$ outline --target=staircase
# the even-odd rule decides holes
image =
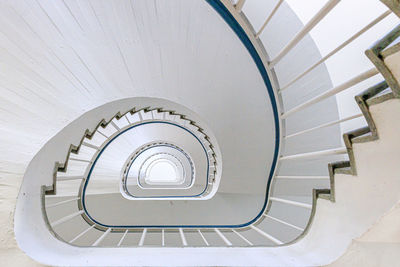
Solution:
[[[398,73],[400,25],[394,29],[365,52],[374,66],[336,87],[326,80],[328,86],[320,90],[306,92],[306,97],[293,100],[299,93],[296,89],[304,78],[307,84],[317,78],[323,79],[327,73],[323,66],[327,60],[389,15],[390,11],[385,12],[326,56],[318,55],[315,62],[304,71],[289,78],[282,78],[283,71],[279,64],[287,65],[294,55],[292,51],[300,44],[314,53],[317,49],[308,43],[302,44],[307,35],[340,1],[331,0],[282,48],[275,55],[268,53],[273,49],[261,41],[261,36],[268,33],[268,27],[279,10],[290,11],[283,1],[278,1],[260,29],[256,31],[244,12],[246,3],[242,0],[236,1],[208,1],[237,35],[256,64],[269,93],[270,101],[276,106],[274,127],[276,144],[270,174],[266,186],[265,201],[259,214],[247,223],[240,224],[176,223],[166,224],[106,225],[92,217],[85,207],[85,190],[97,160],[111,141],[132,127],[144,123],[169,123],[183,128],[198,140],[204,150],[207,166],[194,187],[171,188],[168,194],[160,196],[158,188],[143,189],[136,183],[133,190],[141,196],[133,195],[127,185],[129,167],[134,159],[146,147],[165,143],[174,145],[177,141],[155,139],[148,143],[126,148],[129,155],[121,176],[116,169],[115,174],[99,173],[98,177],[112,175],[117,189],[122,188],[125,198],[135,201],[154,203],[164,197],[175,201],[179,199],[201,201],[213,198],[217,193],[221,177],[219,145],[204,123],[179,112],[156,107],[133,107],[126,103],[119,113],[109,119],[104,119],[84,133],[79,142],[71,145],[64,159],[56,162],[51,183],[26,178],[38,175],[44,161],[56,158],[45,154],[61,144],[63,131],[31,164],[26,172],[16,213],[16,236],[22,249],[41,262],[64,265],[81,265],[81,259],[70,255],[83,254],[88,265],[166,265],[195,265],[264,266],[266,262],[271,266],[316,266],[331,263],[344,253],[351,241],[362,234],[400,199],[397,134],[400,130],[400,122],[393,111],[400,109]],[[345,118],[323,116],[323,120],[310,122],[301,118],[316,112],[325,106],[335,110],[337,104],[331,99],[340,93],[379,75],[384,79],[354,97],[361,112]],[[34,231],[20,220],[33,204],[32,199],[40,199],[46,226]],[[317,139],[323,133],[339,133],[341,124],[364,117],[366,125],[343,134],[343,143],[334,138]],[[299,191],[308,189],[308,195],[288,196],[287,189],[299,186]],[[48,258],[34,249],[28,239],[36,240],[36,245],[50,254]],[[394,1],[382,1],[397,14],[399,5]],[[91,186],[94,197],[105,192],[100,182],[98,188]],[[42,192],[31,194],[28,188],[37,188],[40,183]],[[97,108],[106,110],[119,105],[115,103]],[[75,122],[82,125],[89,117],[82,117]],[[112,257],[106,257],[107,252],[122,260],[117,262]],[[73,131],[73,125],[63,130],[66,134]],[[48,239],[48,231],[57,238]],[[204,191],[195,191],[203,185]],[[192,160],[195,166],[198,160]]]
[[[72,184],[63,184],[65,193],[61,193],[62,196],[75,196],[78,191],[85,190],[89,179],[97,160],[104,151],[107,146],[110,151],[109,145],[112,141],[121,136],[127,131],[133,129],[142,129],[148,126],[157,125],[158,129],[152,130],[156,133],[147,132],[138,134],[153,136],[155,140],[163,138],[163,142],[167,144],[171,141],[164,135],[169,126],[175,126],[176,130],[185,129],[200,145],[207,159],[206,174],[204,174],[196,180],[196,187],[203,187],[197,197],[203,198],[213,190],[215,194],[216,189],[212,190],[213,185],[216,183],[216,156],[213,146],[210,142],[210,139],[196,123],[187,119],[182,115],[177,114],[172,111],[164,111],[161,109],[152,109],[146,108],[142,110],[131,110],[122,115],[118,113],[112,119],[107,122],[103,119],[98,125],[93,132],[87,130],[78,146],[72,145],[64,163],[56,163],[54,176],[55,180],[53,188],[46,190],[48,195],[61,195],[56,190],[57,181],[59,182],[79,180],[74,189]],[[152,143],[142,144],[137,148],[134,143],[131,148],[124,143],[112,151],[107,156],[113,159],[113,164],[118,157],[130,159],[125,164],[123,177],[120,178],[119,169],[115,170],[110,169],[111,166],[103,166],[97,176],[101,176],[112,177],[124,188],[124,192],[128,195],[127,188],[127,172],[136,156],[144,150],[156,146],[164,145],[160,141],[156,142],[152,139]],[[189,193],[179,190],[183,198]],[[101,188],[97,189],[92,184],[92,190],[102,192]],[[154,195],[155,198],[157,193],[151,193],[148,189],[146,195]],[[180,136],[180,133],[174,132],[170,139],[174,136]],[[173,194],[178,192],[171,190],[168,191]],[[124,154],[129,153],[124,157],[117,154]],[[80,188],[81,184],[86,184],[84,188]],[[199,178],[206,178],[201,182]],[[112,187],[112,183],[105,186]],[[119,185],[116,191],[114,192],[119,192]],[[191,181],[188,186],[193,186]],[[154,137],[158,133],[160,137]],[[69,166],[75,163],[76,166]],[[129,142],[129,136],[126,142]],[[140,186],[136,183],[136,187]]]

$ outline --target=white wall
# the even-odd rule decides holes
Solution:
[[[328,266],[333,267],[359,266],[370,267],[375,267],[394,266],[398,263],[400,247],[400,203],[398,203],[391,211],[382,218],[368,231],[359,238],[354,240],[347,252],[335,262]]]
[[[0,260],[1,266],[14,266],[23,267],[25,266],[30,267],[43,266],[30,258],[22,251],[19,248],[15,239],[14,232],[14,221],[13,219],[17,196],[22,180],[22,175],[12,174],[1,174],[0,177],[0,217]]]

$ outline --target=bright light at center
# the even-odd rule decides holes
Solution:
[[[174,182],[178,182],[179,178],[176,167],[173,163],[168,160],[162,159],[155,161],[151,163],[147,170],[146,175],[147,173],[145,180],[149,183],[157,183],[164,182],[169,183]]]

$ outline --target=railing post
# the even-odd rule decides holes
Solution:
[[[183,229],[181,228],[179,228],[179,231],[182,243],[183,246],[187,246],[187,244],[188,246],[187,241],[183,232]]]
[[[271,13],[267,18],[266,20],[258,32],[257,31],[256,38],[260,38],[259,37],[263,31],[275,14],[283,2],[285,0],[279,0],[279,1],[274,8]]]
[[[199,234],[203,240],[207,247],[208,245],[209,247],[209,244],[202,232],[201,233],[200,229],[197,230]]]
[[[124,240],[128,232],[128,228],[127,231],[126,229],[123,235],[119,241],[117,245],[117,247],[120,247]]]
[[[111,231],[111,228],[108,228],[92,245],[93,246],[98,246],[105,238]]]
[[[139,242],[138,246],[143,246],[144,244],[145,239],[147,231],[147,228],[144,228]]]
[[[232,246],[232,243],[223,235],[219,229],[215,228],[214,230],[217,234],[224,242],[227,246]]]
[[[290,52],[292,48],[296,46],[318,23],[341,1],[339,0],[329,0],[325,6],[302,28],[295,36],[279,53],[275,58],[271,60],[270,64],[270,68],[273,68],[286,54]]]

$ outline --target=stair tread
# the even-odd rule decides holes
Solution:
[[[335,174],[352,174],[352,172],[351,167],[343,167],[341,168],[336,168],[335,170]]]
[[[373,97],[366,100],[367,105],[369,106],[378,104],[388,100],[394,98],[394,96],[390,88],[387,88],[378,94]]]
[[[374,140],[374,137],[371,132],[368,132],[368,133],[358,136],[352,139],[352,143],[362,143],[372,141]]]

